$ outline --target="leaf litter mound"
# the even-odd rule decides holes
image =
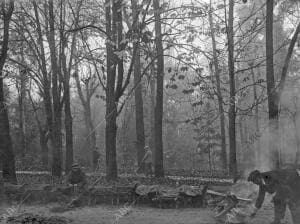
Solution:
[[[51,216],[49,217],[35,214],[29,213],[25,213],[20,215],[8,218],[6,223],[9,224],[68,224],[72,222],[70,219],[64,217],[56,216]]]

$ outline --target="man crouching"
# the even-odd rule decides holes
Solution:
[[[79,164],[78,163],[74,163],[71,170],[67,176],[67,183],[68,185],[73,187],[76,185],[77,185],[79,192],[77,192],[75,191],[75,196],[68,205],[70,207],[76,207],[80,206],[83,202],[84,196],[84,194],[87,190],[87,182],[85,174],[80,168]],[[73,190],[75,190],[76,189],[74,187]]]
[[[258,209],[260,209],[263,203],[265,196],[266,192],[270,194],[276,193],[272,201],[274,204],[274,220],[271,224],[280,224],[285,215],[286,207],[288,206],[291,212],[292,218],[294,224],[300,224],[300,177],[298,171],[295,169],[279,169],[266,172],[261,172],[257,170],[250,173],[248,180],[259,186],[259,194],[255,204],[255,210],[251,216],[254,217]]]
[[[72,168],[67,177],[67,184],[72,185],[72,186],[77,185],[80,190],[84,190],[87,185],[87,182],[85,174],[81,169],[78,163],[74,163],[72,166]]]

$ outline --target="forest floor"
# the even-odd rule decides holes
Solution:
[[[169,209],[162,209],[145,207],[145,206],[132,207],[127,215],[123,216],[116,222],[116,214],[118,214],[121,207],[111,206],[101,206],[77,208],[73,210],[62,213],[54,213],[50,212],[51,207],[56,206],[53,204],[45,206],[33,206],[23,205],[20,211],[21,213],[26,212],[46,216],[62,216],[71,219],[74,224],[86,223],[89,224],[118,224],[116,223],[124,224],[162,224],[160,223],[169,224],[215,224],[216,222],[213,216],[213,212],[207,208],[203,208]],[[273,213],[272,205],[268,202],[258,213],[256,217],[251,220],[250,224],[267,224],[272,221]],[[287,220],[291,219],[288,211],[287,216]],[[2,207],[1,214],[7,208]]]

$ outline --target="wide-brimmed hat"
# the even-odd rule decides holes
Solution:
[[[150,149],[149,146],[145,146],[144,149]]]

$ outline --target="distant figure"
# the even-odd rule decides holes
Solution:
[[[74,163],[72,166],[72,168],[67,177],[67,183],[71,185],[76,185],[80,188],[78,189],[84,189],[87,184],[87,182],[85,174],[81,169],[78,163]]]
[[[150,146],[145,146],[145,154],[141,162],[142,165],[144,163],[145,170],[145,174],[146,176],[150,176],[151,177],[153,173],[152,170],[152,161],[153,159],[152,152],[149,147]]]
[[[95,172],[98,167],[98,163],[100,158],[100,152],[99,154],[98,149],[97,146],[95,150],[93,150],[93,169]]]
[[[292,215],[292,219],[294,224],[300,224],[300,180],[299,171],[295,169],[280,169],[261,173],[260,171],[256,170],[250,173],[248,180],[259,186],[259,194],[255,204],[255,208],[253,214],[250,216],[255,217],[256,213],[261,207],[263,203],[265,196],[266,192],[271,194],[276,193],[272,201],[274,204],[274,220],[271,224],[280,224],[282,219],[284,218],[287,205],[288,205]]]

